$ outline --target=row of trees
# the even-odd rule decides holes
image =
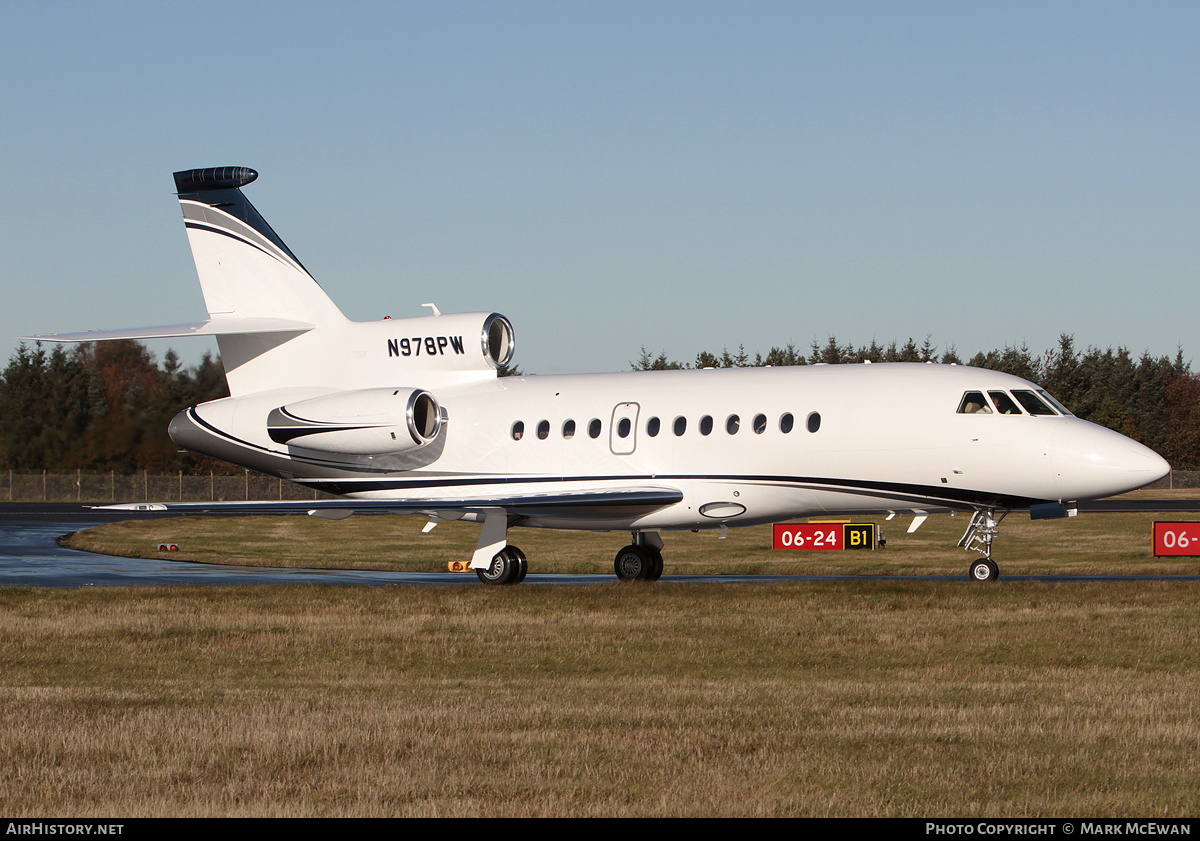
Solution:
[[[145,346],[130,340],[52,348],[20,346],[0,377],[0,468],[18,471],[50,470],[183,472],[236,470],[222,463],[179,452],[166,434],[169,420],[185,407],[227,395],[221,362],[207,355],[193,368],[184,368],[172,350],[167,352],[160,366]],[[1036,356],[1025,346],[1004,348],[962,359],[953,348],[939,354],[930,341],[856,347],[831,338],[824,345],[814,342],[806,355],[792,345],[751,356],[744,350],[701,353],[688,365],[645,350],[631,364],[634,370],[882,362],[938,362],[963,364],[1003,371],[1040,383],[1080,417],[1122,432],[1160,452],[1177,469],[1200,469],[1200,378],[1178,352],[1175,357],[1133,356],[1126,348],[1076,350],[1072,336],[1062,335],[1057,348]]]
[[[1200,469],[1200,376],[1192,372],[1181,351],[1173,358],[1145,353],[1135,358],[1126,348],[1077,350],[1072,336],[1063,334],[1057,348],[1036,356],[1025,345],[978,353],[965,360],[952,347],[940,354],[928,338],[919,346],[912,338],[903,344],[855,346],[831,338],[823,345],[814,341],[805,355],[792,344],[750,357],[743,346],[735,352],[700,352],[692,363],[685,364],[668,358],[665,351],[655,355],[643,347],[640,356],[630,363],[635,370],[764,366],[882,362],[936,362],[962,364],[1001,371],[1039,383],[1079,417],[1118,431],[1155,449],[1177,469]]]
[[[51,470],[115,471],[119,473],[225,470],[228,465],[180,453],[166,433],[170,419],[183,407],[228,395],[221,363],[207,354],[195,368],[184,368],[172,350],[167,352],[160,367],[146,347],[132,340],[80,344],[68,350],[58,344],[49,352],[40,345],[30,347],[22,344],[10,360],[0,380],[0,466],[17,471]]]

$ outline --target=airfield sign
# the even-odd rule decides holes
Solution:
[[[875,523],[806,523],[800,524],[792,523],[778,524],[773,525],[773,549],[820,551],[855,549],[873,549],[875,545]]]
[[[1200,556],[1200,522],[1154,522],[1153,527],[1153,545],[1155,557],[1172,556]]]

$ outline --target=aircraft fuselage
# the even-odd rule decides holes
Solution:
[[[1001,508],[1107,496],[1133,489],[1161,477],[1165,463],[1155,453],[1123,436],[1069,415],[967,414],[957,411],[966,392],[1036,390],[1035,384],[1005,374],[963,366],[908,364],[870,364],[499,378],[435,391],[447,418],[434,441],[396,454],[338,455],[273,442],[265,430],[270,410],[320,393],[291,389],[207,403],[177,418],[171,433],[182,446],[333,493],[363,499],[448,498],[518,491],[526,495],[635,484],[663,484],[681,490],[682,502],[633,517],[525,519],[523,525],[569,528],[689,529],[752,524],[815,514],[871,513],[891,510]]]

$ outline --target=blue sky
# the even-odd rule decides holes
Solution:
[[[243,164],[261,172],[247,194],[350,318],[420,315],[427,300],[446,311],[497,310],[513,320],[521,368],[540,373],[627,369],[642,345],[686,362],[702,351],[817,342],[931,341],[965,355],[1022,342],[1041,353],[1067,331],[1078,343],[1200,359],[1200,317],[1195,306],[1200,243],[1200,5],[1183,3],[776,3],[654,2],[2,3],[4,218],[0,240],[2,335],[199,321],[204,312],[170,178],[174,169]],[[173,345],[190,362],[208,345],[180,340]]]

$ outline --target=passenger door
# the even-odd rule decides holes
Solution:
[[[639,404],[635,403],[621,403],[614,408],[610,428],[610,449],[615,454],[621,455],[634,453],[636,445],[636,433]]]

